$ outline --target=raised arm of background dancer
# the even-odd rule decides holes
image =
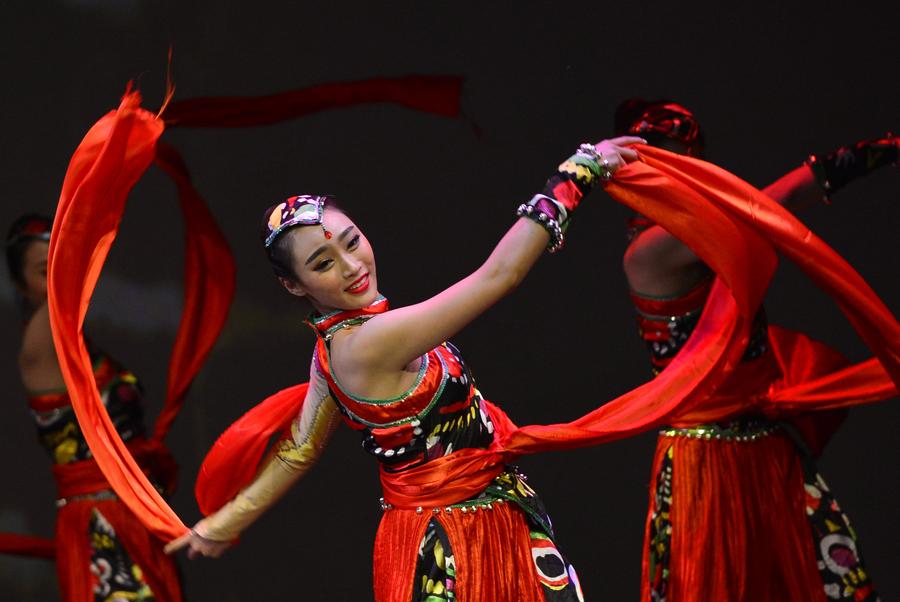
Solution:
[[[45,303],[35,310],[25,329],[19,356],[19,367],[24,386],[31,391],[42,391],[59,389],[65,387],[54,345],[50,325],[48,305]]]
[[[860,141],[854,144],[841,147],[827,154],[819,155],[811,155],[803,165],[789,172],[768,186],[764,192],[793,212],[831,196],[853,181],[887,165],[897,164],[900,145],[900,137],[888,134],[883,137]]]
[[[546,248],[550,239],[547,229],[532,219],[520,217],[502,238],[483,265],[471,274],[430,299],[417,304],[390,311],[372,318],[342,341],[342,353],[333,355],[335,369],[348,374],[361,369],[364,373],[401,370],[412,361],[449,338],[514,289],[523,279]],[[643,141],[636,137],[622,137],[598,143],[595,147],[607,162],[602,173],[611,173],[626,163],[637,159],[637,152],[623,145]],[[575,169],[574,159],[583,155],[577,155],[560,165],[560,170]],[[589,178],[592,184],[602,177],[579,172],[579,177]],[[566,221],[574,206],[562,210]],[[599,162],[591,165],[599,171]]]
[[[165,549],[167,553],[172,553],[184,547],[189,547],[189,558],[200,556],[219,557],[243,531],[281,498],[316,462],[339,423],[337,406],[329,395],[327,383],[319,373],[314,358],[310,373],[310,386],[300,414],[293,424],[291,430],[292,436],[278,442],[250,485],[243,489],[238,495],[219,510],[198,522],[190,532],[168,544]]]
[[[854,180],[874,170],[897,162],[900,139],[895,136],[887,135],[881,138],[861,141],[820,156],[813,155],[803,164],[785,174],[762,190],[772,199],[793,212],[823,200],[824,196],[833,194]],[[682,293],[708,275],[708,270],[691,250],[660,227],[653,226],[641,233],[627,249],[624,261],[625,270],[631,287],[635,292],[657,296],[668,296]]]

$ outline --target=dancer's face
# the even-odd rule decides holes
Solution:
[[[47,300],[47,266],[49,243],[42,240],[35,240],[28,245],[22,257],[22,282],[14,282],[16,287],[33,308],[41,305]]]
[[[293,270],[297,280],[280,278],[285,288],[294,295],[307,297],[316,310],[323,314],[335,310],[359,309],[373,303],[378,296],[376,270],[373,251],[367,239],[353,221],[340,211],[326,207],[323,219],[325,228],[333,235],[329,240],[325,236],[321,226],[297,226],[284,234],[289,240]]]

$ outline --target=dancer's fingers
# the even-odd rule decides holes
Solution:
[[[647,144],[647,140],[643,138],[636,136],[622,136],[609,139],[607,141],[616,145],[621,146],[631,144]]]
[[[640,156],[638,152],[632,148],[625,147],[621,147],[617,149],[619,154],[626,164],[628,163],[639,160]]]
[[[165,545],[164,550],[165,554],[172,554],[185,547],[190,543],[192,532],[188,532],[170,542]]]

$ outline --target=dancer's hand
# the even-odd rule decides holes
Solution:
[[[595,144],[595,148],[603,157],[603,159],[609,163],[604,163],[604,166],[612,175],[621,167],[628,163],[639,160],[639,155],[637,151],[627,146],[633,144],[647,144],[646,140],[642,138],[634,136],[622,136],[601,141]]]
[[[172,554],[183,548],[188,547],[188,558],[192,560],[199,556],[217,558],[223,554],[233,543],[229,541],[217,541],[205,538],[198,531],[202,532],[202,519],[193,529],[176,539],[165,545],[164,552],[167,554]]]

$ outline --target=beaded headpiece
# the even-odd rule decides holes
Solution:
[[[320,225],[327,240],[333,236],[325,227],[323,223],[324,209],[328,196],[301,195],[290,197],[283,202],[271,208],[267,213],[268,217],[264,229],[264,244],[266,248],[270,247],[281,233],[292,227],[302,225]]]
[[[680,141],[697,152],[702,149],[702,136],[699,124],[691,111],[676,103],[665,103],[650,106],[630,125],[628,133],[642,135],[657,134]]]
[[[51,232],[52,222],[50,218],[40,215],[31,214],[20,218],[13,226],[8,234],[5,244],[8,249],[23,240],[38,240],[49,241]]]

